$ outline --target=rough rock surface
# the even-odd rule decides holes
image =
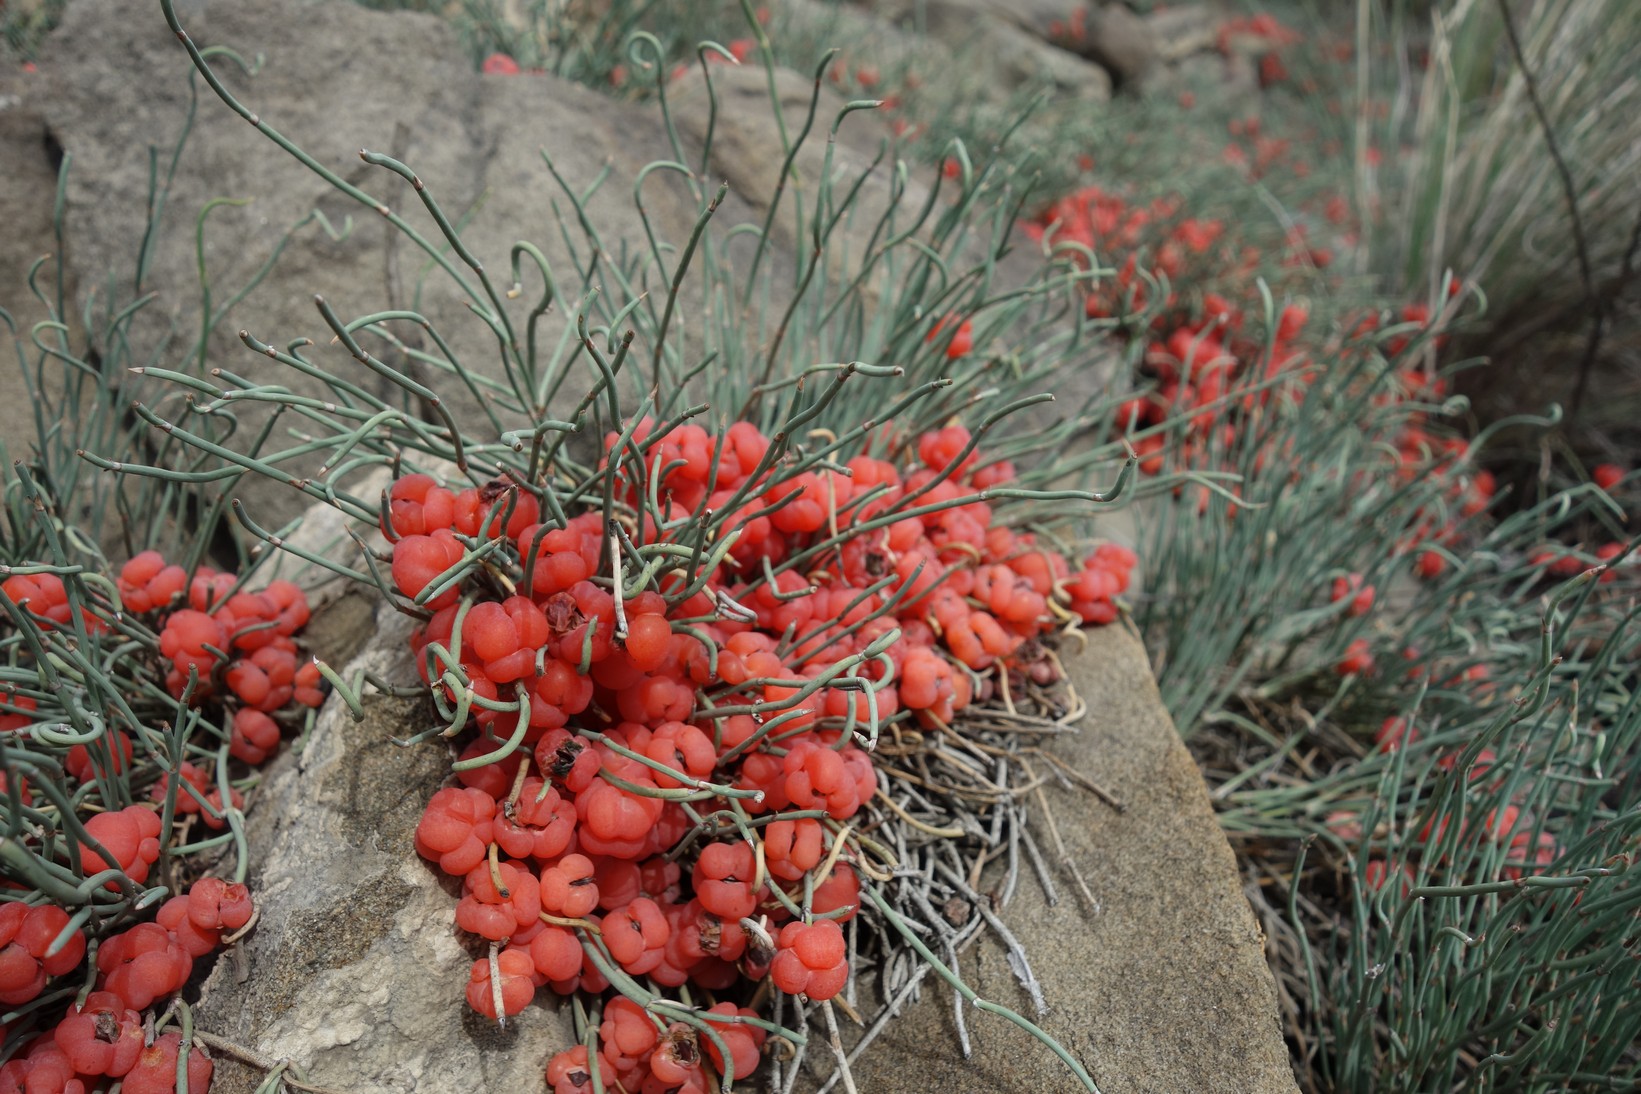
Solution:
[[[263,61],[253,78],[218,57],[222,78],[249,108],[347,181],[374,195],[442,246],[438,230],[407,182],[358,158],[361,146],[396,157],[415,169],[453,220],[470,216],[463,237],[504,291],[510,281],[508,251],[518,238],[539,243],[569,293],[579,286],[553,210],[555,202],[571,220],[570,235],[585,249],[561,189],[542,162],[545,149],[570,188],[583,193],[608,166],[611,180],[586,202],[587,220],[613,250],[636,234],[629,181],[647,162],[674,157],[658,112],[648,105],[611,101],[580,86],[546,76],[488,77],[475,73],[448,24],[428,15],[374,13],[342,0],[313,3],[282,2],[216,6],[196,29],[201,46],[228,45]],[[216,306],[253,277],[292,227],[318,209],[339,229],[351,218],[351,235],[338,241],[311,222],[294,232],[272,271],[247,301],[224,314],[210,343],[212,358],[250,378],[303,386],[300,376],[247,350],[236,336],[241,327],[275,346],[308,336],[316,361],[380,394],[392,389],[335,345],[312,300],[321,293],[345,319],[379,310],[419,307],[463,361],[480,372],[497,370],[497,341],[446,276],[426,276],[427,256],[369,209],[336,192],[202,89],[196,118],[145,286],[158,294],[132,336],[134,345],[157,345],[173,323],[172,353],[181,353],[197,328],[200,296],[192,220],[212,198],[253,199],[249,205],[216,207],[205,229],[205,263],[215,284]],[[126,285],[144,228],[149,144],[168,158],[188,111],[191,65],[157,13],[135,21],[114,0],[77,0],[47,47],[40,67],[49,85],[39,104],[53,133],[73,159],[66,225],[82,287],[118,270]],[[697,220],[697,202],[677,175],[658,171],[644,185],[645,210],[658,237],[682,243]],[[251,511],[271,527],[301,511],[290,490],[248,481]],[[463,393],[377,342],[385,361],[435,385],[459,408]],[[732,193],[719,214],[729,223],[753,219],[751,210]],[[568,309],[561,305],[542,327],[542,343],[552,346]],[[400,324],[397,332],[420,348],[434,348],[413,324]],[[540,282],[526,261],[524,291],[533,300]]]
[[[1156,63],[1158,47],[1149,25],[1123,4],[1112,3],[1097,8],[1089,18],[1087,30],[1078,44],[1078,52],[1105,67],[1120,85],[1125,87],[1143,79]]]
[[[967,62],[989,70],[989,80],[982,76],[981,84],[994,81],[1008,89],[1043,80],[1082,101],[1102,101],[1110,97],[1111,81],[1107,71],[1061,45],[1069,35],[1071,14],[1083,5],[1061,0],[1039,0],[1023,5],[1006,0],[887,0],[871,5],[876,13],[907,32],[929,36],[954,51],[966,51]]]
[[[1206,4],[1187,3],[1154,10],[1142,18],[1156,45],[1159,60],[1172,63],[1190,56],[1215,50],[1217,30],[1226,13]]]
[[[1263,953],[1263,938],[1242,891],[1232,852],[1218,829],[1202,779],[1160,702],[1142,646],[1118,625],[1090,632],[1086,650],[1065,656],[1067,673],[1090,709],[1079,734],[1054,740],[1059,755],[1112,791],[1127,807],[1120,814],[1081,790],[1048,790],[1060,832],[1098,904],[1090,913],[1062,880],[1059,904],[1049,907],[1039,886],[1024,878],[1003,915],[1032,960],[1051,1012],[1035,1020],[1082,1060],[1104,1094],[1204,1092],[1275,1094],[1296,1090],[1277,1017],[1274,985]],[[950,1091],[1019,1094],[1081,1090],[1060,1061],[1012,1024],[970,1008],[965,1019],[975,1054],[965,1061],[958,1052],[951,992],[941,983],[931,988],[862,1057],[853,1072],[860,1091]],[[963,979],[981,995],[1034,1018],[1031,1004],[1010,970],[1005,951],[988,937],[963,957]]]
[[[1153,60],[1136,79],[1133,85],[1145,94],[1164,95],[1186,92],[1246,103],[1249,109],[1257,110],[1260,91],[1257,57],[1272,48],[1262,39],[1234,35],[1227,53],[1219,50],[1219,30],[1233,12],[1220,4],[1190,3],[1156,8],[1138,20],[1155,50]]]
[[[28,292],[26,276],[34,261],[57,250],[53,224],[53,209],[57,179],[57,148],[30,94],[41,79],[38,73],[18,73],[0,80],[0,164],[4,164],[4,178],[0,188],[0,290],[0,304],[10,312],[19,332],[26,338],[33,324],[48,318],[47,309]],[[21,442],[34,436],[35,426],[32,402],[14,357],[9,357],[5,367],[0,367],[0,443],[12,458],[22,458],[27,450]],[[54,287],[55,263],[48,263],[39,282],[42,288]]]
[[[878,225],[887,214],[904,221],[926,203],[928,190],[919,180],[909,180],[898,199],[891,194],[889,173],[872,164],[883,150],[887,130],[867,113],[852,112],[829,144],[827,137],[846,102],[831,86],[816,88],[813,77],[777,68],[774,94],[789,136],[801,131],[812,97],[816,102],[813,129],[792,163],[798,185],[787,188],[770,231],[771,274],[778,284],[790,280],[793,254],[812,245],[799,235],[800,225],[811,224],[814,203],[813,182],[828,170],[840,191],[864,175],[852,214],[835,229],[840,245],[828,246],[832,283],[845,283],[856,275]],[[749,215],[761,224],[768,214],[772,196],[780,191],[780,130],[772,107],[767,74],[761,67],[749,65],[715,69],[711,90],[717,101],[716,116],[710,115],[706,84],[698,68],[689,70],[668,93],[676,123],[693,165],[703,162],[710,116],[712,148],[705,175],[724,182],[745,202]],[[754,244],[750,236],[736,243],[735,258],[749,263]]]
[[[568,1011],[533,1006],[502,1030],[467,1007],[462,995],[474,957],[452,928],[455,897],[416,854],[411,839],[423,805],[448,772],[448,757],[438,746],[403,748],[391,742],[432,715],[422,701],[373,700],[364,721],[355,724],[339,702],[326,707],[300,757],[289,753],[269,768],[259,798],[278,807],[252,811],[251,849],[260,919],[235,960],[221,962],[205,986],[198,1026],[272,1060],[293,1059],[316,1085],[353,1092],[540,1090],[545,1060],[571,1039]],[[397,682],[415,682],[406,643],[409,623],[387,609],[353,668],[367,667]],[[249,1094],[261,1079],[257,1071],[227,1059],[213,1088],[221,1094]],[[358,602],[343,600],[343,611],[357,616]]]

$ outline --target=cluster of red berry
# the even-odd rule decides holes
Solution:
[[[1226,252],[1225,226],[1221,220],[1184,215],[1184,203],[1179,197],[1159,198],[1140,206],[1115,193],[1092,184],[1059,199],[1022,225],[1029,236],[1040,242],[1077,244],[1101,255],[1125,256],[1115,276],[1091,286],[1084,305],[1091,319],[1127,315],[1157,305],[1155,328],[1160,332],[1170,326],[1170,312],[1178,312],[1187,303],[1174,286],[1225,281],[1227,264],[1235,265],[1237,259]],[[1171,291],[1159,302],[1149,296],[1153,284],[1168,284]],[[1241,257],[1251,270],[1256,253]]]
[[[1243,419],[1281,392],[1303,390],[1319,375],[1304,345],[1308,311],[1293,303],[1281,308],[1269,337],[1250,320],[1261,300],[1250,288],[1260,257],[1254,248],[1235,249],[1221,222],[1180,215],[1178,198],[1137,206],[1097,187],[1088,187],[1053,204],[1026,226],[1037,239],[1081,244],[1101,254],[1127,254],[1115,277],[1085,298],[1090,317],[1127,315],[1150,304],[1150,337],[1138,373],[1151,390],[1118,406],[1113,427],[1117,436],[1132,436],[1143,473],[1161,473],[1171,443],[1179,467],[1218,471],[1222,453],[1233,452]],[[1445,503],[1422,512],[1399,547],[1423,578],[1439,577],[1447,561],[1442,549],[1458,543],[1465,521],[1488,508],[1496,487],[1489,471],[1469,467],[1467,441],[1435,429],[1428,412],[1415,410],[1405,415],[1396,438],[1397,475],[1404,481],[1427,479],[1446,485]],[[1382,340],[1382,351],[1397,363],[1394,382],[1379,402],[1439,403],[1447,396],[1446,382],[1406,352],[1416,332],[1434,323],[1429,306],[1413,303],[1393,317],[1367,313],[1353,322],[1352,340],[1364,340],[1395,322]],[[1342,672],[1364,671],[1371,663],[1365,644],[1346,659]],[[1273,451],[1257,453],[1256,467],[1279,458],[1281,440],[1272,440]],[[1148,301],[1152,285],[1169,286],[1164,300]],[[1198,495],[1199,510],[1207,508],[1209,493]],[[1463,291],[1456,279],[1448,287],[1451,296]],[[1256,122],[1239,131],[1257,136]]]
[[[1235,254],[1221,221],[1180,215],[1179,199],[1161,199],[1140,207],[1097,187],[1088,187],[1055,203],[1026,226],[1036,238],[1079,243],[1101,254],[1125,254],[1115,277],[1093,288],[1084,302],[1090,317],[1121,316],[1152,307],[1151,334],[1140,368],[1140,376],[1153,390],[1119,405],[1114,425],[1118,435],[1134,434],[1143,473],[1161,473],[1169,438],[1158,426],[1171,422],[1183,431],[1177,457],[1188,467],[1204,462],[1213,446],[1229,446],[1237,413],[1265,402],[1273,382],[1285,377],[1303,378],[1305,356],[1297,344],[1309,316],[1304,308],[1290,304],[1280,312],[1272,345],[1247,326],[1245,309],[1207,286],[1226,287],[1245,283],[1259,262],[1257,251]],[[1150,300],[1154,285],[1169,286],[1161,301]],[[1230,396],[1238,386],[1250,389],[1240,400]]]
[[[1466,533],[1466,522],[1488,510],[1496,490],[1494,476],[1487,470],[1468,466],[1468,445],[1460,439],[1427,431],[1421,423],[1422,414],[1415,413],[1398,434],[1396,475],[1406,482],[1423,475],[1443,484],[1446,505],[1421,507],[1394,549],[1397,557],[1412,558],[1412,572],[1421,579],[1436,580],[1447,571],[1449,553],[1459,547]],[[1353,573],[1333,582],[1332,601],[1351,599],[1345,614],[1355,618],[1366,614],[1373,606],[1374,587],[1362,584],[1362,575]],[[1351,640],[1334,669],[1343,676],[1369,673],[1376,665],[1371,642],[1365,637]],[[1442,382],[1435,378],[1417,380],[1428,391],[1440,391]]]
[[[171,663],[165,679],[170,693],[180,697],[188,686],[190,670],[196,675],[195,696],[205,697],[220,690],[215,670],[224,669],[221,681],[246,708],[266,713],[281,709],[292,700],[315,707],[321,699],[319,670],[311,663],[300,664],[294,634],[307,623],[310,612],[305,594],[291,582],[276,580],[258,592],[240,591],[238,576],[200,566],[190,578],[179,565],[167,564],[158,551],[146,551],[127,562],[117,582],[125,607],[136,612],[160,612],[160,650]]]
[[[259,592],[240,591],[238,577],[200,566],[191,577],[178,565],[168,564],[158,551],[145,551],[123,565],[116,581],[122,608],[154,622],[165,685],[174,697],[189,695],[191,704],[219,698],[232,712],[229,754],[253,766],[261,763],[277,749],[282,731],[272,715],[292,705],[315,708],[323,700],[322,677],[313,662],[301,660],[295,636],[311,614],[305,593],[288,581],[274,581]],[[15,575],[0,585],[0,593],[28,612],[39,627],[67,627],[73,618],[63,582],[56,574]],[[97,752],[76,744],[63,759],[66,771],[80,781],[127,775],[134,749],[128,732],[111,727]],[[212,786],[208,767],[184,761],[176,808],[182,814],[199,814],[207,827],[222,829],[223,790]],[[39,698],[19,692],[0,695],[0,732],[23,730],[37,718]],[[89,634],[106,633],[105,619],[82,607],[82,618]],[[167,798],[169,776],[162,776],[150,791],[155,802]],[[231,804],[239,804],[239,795],[230,789]],[[92,821],[116,814],[97,814]]]
[[[186,985],[196,960],[220,946],[223,933],[241,929],[250,921],[254,907],[246,886],[207,876],[161,906],[156,922],[143,922],[103,939],[96,952],[96,989],[68,1007],[54,1028],[39,1033],[0,1069],[0,1094],[82,1094],[113,1078],[125,1094],[160,1094],[176,1090],[181,1033],[151,1037],[141,1012]],[[38,998],[50,977],[72,974],[86,955],[84,931],[67,931],[69,915],[54,905],[0,904],[0,1002],[17,1007]],[[133,854],[143,878],[157,853],[158,820],[151,810],[132,806],[120,814],[99,814],[91,819],[124,816],[154,849],[152,855]],[[192,1047],[186,1065],[190,1091],[208,1092],[214,1065],[200,1049]],[[108,841],[117,832],[105,824],[92,834],[112,853],[119,854]],[[90,873],[102,860],[86,846],[80,849]]]
[[[0,585],[0,593],[44,632],[81,626],[94,638],[114,635],[110,625],[123,612],[152,633],[152,660],[126,663],[125,671],[148,676],[151,691],[221,708],[230,756],[249,765],[261,764],[280,746],[283,711],[317,707],[323,699],[319,670],[301,659],[295,636],[310,617],[306,595],[290,582],[276,581],[257,592],[245,591],[236,575],[199,567],[192,574],[147,550],[124,564],[113,583],[119,598],[80,605],[78,621],[64,580],[52,572],[14,574]],[[186,986],[195,962],[251,920],[252,903],[245,885],[206,876],[159,907],[157,918],[99,938],[95,952],[96,988],[56,1024],[26,1041],[0,1071],[0,1093],[84,1092],[117,1078],[126,1094],[175,1090],[181,1034],[151,1035],[141,1013]],[[15,1008],[39,999],[53,977],[79,981],[88,939],[60,906],[0,903],[0,1001]],[[152,803],[93,811],[80,822],[90,842],[77,847],[81,876],[109,875],[103,886],[114,893],[146,883],[161,854],[161,804],[173,797],[167,772],[146,789]],[[97,802],[100,782],[128,782],[142,770],[129,728],[110,724],[95,744],[75,744],[55,757],[89,802]],[[214,785],[215,764],[180,763],[173,810],[180,819],[195,816],[209,829],[227,827],[226,811],[244,806],[239,789]],[[56,697],[10,685],[0,695],[0,733],[12,734],[19,747],[46,747],[29,732]],[[192,1091],[208,1090],[212,1062],[195,1048],[186,1063]],[[55,808],[42,799],[24,781],[19,788],[26,803]]]
[[[646,420],[605,443],[616,496],[646,516],[614,528],[596,512],[545,523],[536,497],[507,482],[452,492],[427,475],[409,474],[392,485],[381,525],[393,544],[392,574],[400,592],[434,613],[411,639],[420,671],[459,727],[471,720],[482,732],[463,749],[457,785],[437,792],[415,834],[419,853],[464,883],[455,923],[493,945],[472,967],[466,998],[477,1011],[498,1018],[525,1008],[538,990],[624,993],[604,1006],[597,1068],[628,1090],[707,1091],[710,1068],[743,1079],[756,1065],[765,1033],[730,1003],[671,1025],[650,1009],[642,977],[666,990],[688,982],[716,993],[766,978],[780,991],[825,1001],[842,989],[849,974],[842,925],[857,913],[863,862],[845,827],[879,790],[869,747],[879,726],[907,718],[938,728],[1009,674],[1018,688],[1056,678],[1056,662],[1039,637],[1066,624],[1112,621],[1136,558],[1123,547],[1101,546],[1076,569],[1032,534],[997,525],[981,490],[1013,479],[1007,463],[982,464],[967,430],[953,424],[903,445],[913,467],[863,455],[823,470],[787,472],[757,428],[737,423],[719,437],[690,424],[663,429]],[[624,587],[623,539],[709,560]],[[642,498],[662,498],[662,511],[724,514],[719,548],[691,542],[692,521],[653,522]],[[547,1072],[557,1094],[592,1089],[586,1046],[555,1056]]]

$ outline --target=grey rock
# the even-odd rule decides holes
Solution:
[[[834,285],[852,282],[872,248],[874,236],[893,234],[927,204],[928,189],[919,178],[908,177],[895,190],[891,185],[892,150],[883,127],[866,110],[841,115],[846,101],[826,84],[817,89],[813,77],[778,68],[774,94],[791,140],[799,135],[812,100],[817,102],[812,130],[793,161],[793,172],[770,230],[773,257],[770,274],[781,283],[793,283],[792,255],[811,248],[817,183],[826,172],[835,195],[850,191],[861,181],[851,212],[834,230],[825,250],[826,274]],[[712,152],[704,173],[710,178],[727,182],[733,193],[745,196],[750,213],[762,224],[779,186],[782,165],[780,137],[765,71],[751,65],[714,70],[712,88],[719,105],[712,131]],[[708,120],[706,82],[697,69],[677,81],[669,96],[676,105],[677,123],[695,163],[704,153]],[[863,285],[874,302],[884,286],[880,269]],[[1023,284],[1036,270],[1036,263],[1008,271]],[[841,119],[834,139],[828,139],[834,124]],[[969,256],[980,262],[978,247]]]
[[[52,215],[57,184],[56,147],[42,115],[24,98],[41,79],[40,73],[22,74],[0,83],[0,163],[5,164],[0,194],[0,306],[9,310],[19,336],[26,344],[34,324],[51,318],[51,312],[34,297],[27,284],[27,274],[36,261],[57,251]],[[36,434],[35,409],[28,387],[8,348],[8,360],[0,370],[0,446],[11,459],[27,458]],[[42,265],[37,285],[49,294],[55,292],[56,259]],[[66,286],[72,298],[73,285]]]
[[[1122,4],[1113,3],[1097,8],[1089,20],[1087,33],[1078,48],[1080,53],[1099,64],[1112,74],[1119,86],[1128,87],[1140,81],[1157,64],[1158,44],[1151,25]]]
[[[1267,39],[1247,36],[1233,36],[1226,54],[1219,51],[1219,30],[1230,13],[1216,4],[1184,4],[1151,12],[1141,17],[1156,48],[1155,63],[1137,77],[1136,88],[1145,94],[1172,95],[1188,91],[1198,96],[1209,95],[1220,101],[1244,102],[1254,110],[1260,94],[1257,56],[1270,48]]]
[[[1127,807],[1120,814],[1082,790],[1046,789],[1068,852],[1087,881],[1097,905],[1087,909],[1062,875],[1058,904],[1050,906],[1031,877],[1021,878],[1013,903],[999,912],[1031,957],[1050,1010],[1037,1018],[1002,949],[989,935],[961,958],[963,979],[981,995],[1031,1017],[1081,1059],[1104,1094],[1223,1092],[1227,1094],[1290,1094],[1296,1089],[1277,1017],[1275,987],[1265,959],[1262,934],[1242,891],[1234,857],[1217,825],[1204,783],[1160,702],[1142,646],[1118,624],[1091,631],[1081,652],[1063,651],[1068,678],[1091,709],[1078,735],[1053,739],[1052,747],[1066,762],[1111,790]],[[852,1069],[860,1091],[956,1091],[1001,1094],[1081,1090],[1063,1064],[1015,1025],[968,1007],[966,1022],[975,1052],[967,1061],[958,1052],[951,991],[930,977],[922,1000],[903,1013]],[[998,879],[987,875],[979,889],[986,892]]]
[[[1225,14],[1209,4],[1187,4],[1173,5],[1147,13],[1143,19],[1160,59],[1170,62],[1215,48],[1218,28]]]
[[[326,705],[301,755],[290,751],[269,765],[252,806],[249,834],[258,920],[252,933],[210,975],[195,1015],[198,1027],[270,1060],[293,1059],[316,1085],[363,1094],[472,1090],[540,1090],[546,1059],[572,1041],[569,1011],[535,1005],[510,1021],[505,1031],[471,1010],[463,999],[469,969],[475,957],[452,926],[455,897],[415,852],[411,841],[424,804],[448,774],[448,754],[437,745],[403,748],[390,741],[432,715],[419,701],[376,699],[367,704],[365,721],[354,723],[338,701]],[[406,618],[382,607],[373,636],[343,672],[368,669],[398,683],[413,683]],[[218,1052],[220,1073],[212,1089],[226,1094],[250,1094],[261,1075]]]
[[[906,32],[926,35],[964,58],[975,70],[977,84],[992,82],[1002,90],[1043,82],[1063,93],[1089,102],[1109,99],[1112,81],[1104,69],[1047,40],[1048,30],[1060,20],[1047,13],[1065,10],[1067,20],[1079,5],[1040,0],[1024,9],[998,0],[890,0],[873,6],[873,10]]]
[[[287,3],[214,7],[200,34],[201,45],[228,45],[264,59],[254,78],[217,59],[224,81],[259,115],[333,171],[405,216],[425,236],[442,245],[439,233],[407,182],[358,158],[361,146],[388,153],[413,167],[453,219],[469,217],[463,238],[505,291],[510,246],[521,237],[539,243],[572,293],[577,283],[553,208],[567,203],[540,157],[545,148],[569,187],[584,192],[607,166],[612,180],[585,203],[588,220],[610,248],[637,242],[628,181],[648,162],[673,157],[659,114],[650,106],[616,102],[553,77],[486,77],[474,72],[447,24],[428,15],[373,13],[346,2]],[[160,363],[174,365],[198,326],[200,292],[191,226],[197,212],[214,197],[251,198],[251,205],[215,208],[206,229],[205,263],[215,284],[216,306],[252,278],[290,229],[317,208],[338,228],[351,217],[351,236],[338,242],[310,222],[292,235],[272,272],[249,298],[223,315],[209,343],[208,358],[253,380],[314,387],[279,364],[250,353],[235,335],[241,327],[275,346],[301,336],[315,340],[309,352],[321,365],[384,395],[390,386],[335,346],[312,301],[320,293],[345,317],[417,305],[462,361],[482,374],[499,374],[497,341],[448,277],[426,277],[428,258],[368,208],[343,197],[203,91],[187,153],[170,194],[162,234],[144,287],[158,294],[132,335],[135,346],[159,345],[175,330]],[[191,65],[159,17],[132,20],[112,0],[81,0],[70,7],[41,64],[51,83],[42,103],[52,132],[74,158],[66,216],[74,263],[85,285],[114,269],[126,285],[142,233],[150,144],[168,158],[188,111]],[[699,209],[683,182],[661,172],[644,187],[645,208],[658,237],[686,239]],[[299,496],[277,484],[247,480],[248,507],[265,527],[274,527],[301,512]],[[377,343],[386,362],[436,386],[457,409],[472,402],[456,385]],[[514,315],[520,322],[538,287],[529,264]],[[569,309],[560,306],[543,327],[543,343],[551,347]],[[751,214],[733,195],[721,214],[732,223]],[[412,323],[398,329],[413,345],[433,349]],[[570,237],[587,248],[571,213]],[[259,420],[245,409],[242,430]]]
[[[358,725],[334,701],[324,710],[303,756],[284,755],[270,767],[260,802],[282,806],[252,810],[252,853],[261,919],[234,959],[221,964],[207,983],[197,1022],[268,1059],[294,1059],[321,1085],[353,1091],[538,1089],[545,1058],[570,1042],[568,1016],[551,1001],[527,1009],[503,1032],[467,1013],[461,994],[471,954],[450,926],[456,897],[411,850],[419,808],[446,774],[447,757],[438,747],[398,748],[387,737],[419,727],[427,712],[414,702],[376,700]],[[1095,904],[1087,908],[1064,873],[1058,877],[1060,901],[1051,907],[1029,877],[1001,913],[1031,955],[1051,1011],[1039,1023],[1078,1056],[1106,1093],[1192,1091],[1293,1092],[1259,928],[1241,892],[1234,860],[1215,822],[1202,780],[1162,707],[1139,642],[1118,626],[1092,631],[1085,649],[1065,652],[1068,675],[1090,710],[1080,733],[1053,741],[1058,756],[1112,790],[1126,806],[1120,814],[1082,791],[1046,790],[1069,855],[1089,884]],[[854,1065],[861,1090],[1056,1091],[1077,1089],[1059,1061],[1011,1025],[971,1009],[968,1024],[976,1055],[966,1061],[959,1055],[948,990],[930,977],[923,996]],[[983,996],[1032,1015],[1001,947],[986,939],[962,956],[961,974]],[[410,681],[404,621],[385,610],[353,666]],[[254,1088],[255,1072],[225,1059],[221,1089],[237,1094]],[[314,640],[324,643],[338,608],[319,613]],[[359,602],[340,603],[357,632]],[[819,1052],[812,1086],[826,1076],[827,1057]]]
[[[1063,50],[1100,65],[1119,85],[1136,79],[1152,66],[1157,52],[1150,25],[1122,3],[1097,3],[1092,0],[959,0],[985,12],[992,18],[1013,26]]]
[[[1006,21],[1051,43],[1059,44],[1076,42],[1078,26],[1085,25],[1098,9],[1099,5],[1088,0],[976,0],[976,4],[994,17]]]

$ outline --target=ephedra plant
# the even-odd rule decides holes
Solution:
[[[170,406],[131,408],[183,462],[92,450],[84,458],[140,490],[268,476],[352,517],[358,551],[342,558],[291,546],[302,560],[371,587],[417,621],[410,649],[435,717],[403,743],[457,748],[456,782],[430,799],[415,836],[422,857],[463,884],[450,921],[475,942],[467,1004],[500,1022],[550,991],[571,996],[579,1041],[542,1065],[555,1091],[729,1089],[768,1056],[777,1088],[790,1089],[815,1055],[848,1082],[834,1005],[864,1022],[862,1049],[931,971],[981,1010],[1029,1029],[1091,1090],[1083,1062],[1021,1015],[977,996],[949,968],[957,951],[984,928],[1002,932],[1029,990],[1036,981],[1002,919],[985,914],[956,929],[934,909],[952,895],[969,899],[979,857],[1037,841],[1014,787],[1059,774],[1053,756],[1025,746],[1019,729],[1080,715],[1055,651],[1056,633],[1114,621],[1136,557],[1125,548],[1080,539],[1089,505],[1123,493],[1134,463],[1118,442],[1047,460],[1090,423],[1109,420],[1117,400],[1091,396],[1056,420],[1043,407],[1063,365],[1088,357],[1093,326],[1081,303],[1091,263],[1053,259],[1011,281],[999,266],[1023,183],[1001,171],[964,169],[920,194],[906,171],[873,162],[890,189],[882,209],[862,213],[862,181],[804,148],[870,102],[818,118],[819,84],[800,126],[779,126],[784,178],[806,163],[806,186],[773,194],[764,224],[723,231],[713,218],[720,201],[675,136],[674,160],[645,170],[692,193],[701,212],[692,236],[633,253],[606,245],[583,210],[591,194],[561,184],[562,258],[520,241],[501,285],[408,165],[367,150],[362,159],[425,208],[431,235],[310,157],[234,97],[165,2],[162,6],[200,75],[226,104],[345,195],[380,213],[457,289],[495,340],[494,364],[464,363],[425,315],[395,310],[346,319],[317,299],[333,350],[244,330],[247,350],[286,367],[284,379],[250,382],[229,363],[145,372],[187,394]],[[231,657],[288,638],[297,598],[278,585],[241,611],[237,597],[183,608],[164,559],[141,556],[125,576],[160,628],[174,735],[192,733],[206,712],[200,680],[228,687],[216,785],[240,740],[262,741],[238,722],[258,681]],[[130,630],[131,614],[61,552],[70,609]],[[172,737],[164,792],[239,823],[177,764],[188,748]],[[356,713],[387,682],[313,665]],[[801,227],[799,253],[777,261],[772,226],[790,212]],[[236,500],[232,510],[248,538],[289,545]],[[143,839],[170,839],[171,806],[138,818]],[[1105,495],[1064,486],[1099,469],[1116,481]],[[639,36],[631,58],[664,82],[659,55]],[[130,917],[159,898],[121,884]],[[181,987],[166,980],[149,999],[121,999],[132,1013]],[[57,1057],[31,1049],[18,1068],[57,1068]],[[154,946],[184,946],[162,915]],[[367,372],[389,383],[390,397],[354,381]],[[90,808],[56,801],[59,825]],[[383,358],[416,362],[418,379]],[[196,1036],[180,1003],[180,1037]],[[241,408],[273,406],[265,422]]]
[[[0,857],[5,880],[0,912],[0,1024],[6,1048],[0,1090],[85,1091],[117,1086],[127,1093],[206,1087],[213,1066],[180,991],[208,956],[255,925],[243,811],[259,786],[258,769],[292,737],[304,736],[323,697],[323,680],[300,641],[310,611],[306,592],[245,554],[211,555],[226,503],[194,488],[225,477],[202,466],[207,457],[161,438],[147,443],[129,391],[110,375],[159,358],[138,355],[133,320],[154,298],[143,290],[145,262],[137,263],[135,300],[97,299],[76,319],[96,337],[88,347],[74,344],[61,265],[42,257],[27,280],[48,317],[21,333],[10,311],[0,313],[14,337],[37,429],[0,440],[7,468],[0,499]],[[112,481],[81,457],[79,446],[124,453],[140,447],[173,471],[168,479]],[[165,201],[158,182],[148,202],[153,226]],[[172,399],[163,399],[147,413],[171,413]]]

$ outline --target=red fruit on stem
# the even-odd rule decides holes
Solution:
[[[280,742],[279,725],[261,711],[249,708],[242,708],[233,715],[230,742],[230,755],[252,765],[261,764],[278,749]]]
[[[181,1045],[181,1034],[174,1032],[160,1036],[140,1054],[136,1064],[123,1080],[121,1094],[173,1094],[177,1087],[178,1057]],[[190,1092],[209,1090],[214,1065],[199,1048],[191,1046],[186,1063],[186,1074]]]
[[[107,992],[91,992],[81,1007],[72,1007],[51,1033],[55,1042],[78,1074],[122,1078],[136,1065],[145,1047],[142,1015],[138,1011],[126,1007],[119,997]]]
[[[816,1001],[829,999],[842,990],[848,975],[846,943],[839,925],[831,920],[820,920],[807,924],[795,921],[783,927],[777,939],[777,952],[769,973],[776,986],[789,994],[804,994]]]
[[[496,964],[500,971],[501,1015],[496,1010],[495,990],[492,984],[492,965],[488,958],[478,959],[472,966],[465,997],[473,1009],[491,1019],[518,1014],[533,1000],[535,991],[533,976],[535,969],[529,952],[508,948],[497,955]]]

